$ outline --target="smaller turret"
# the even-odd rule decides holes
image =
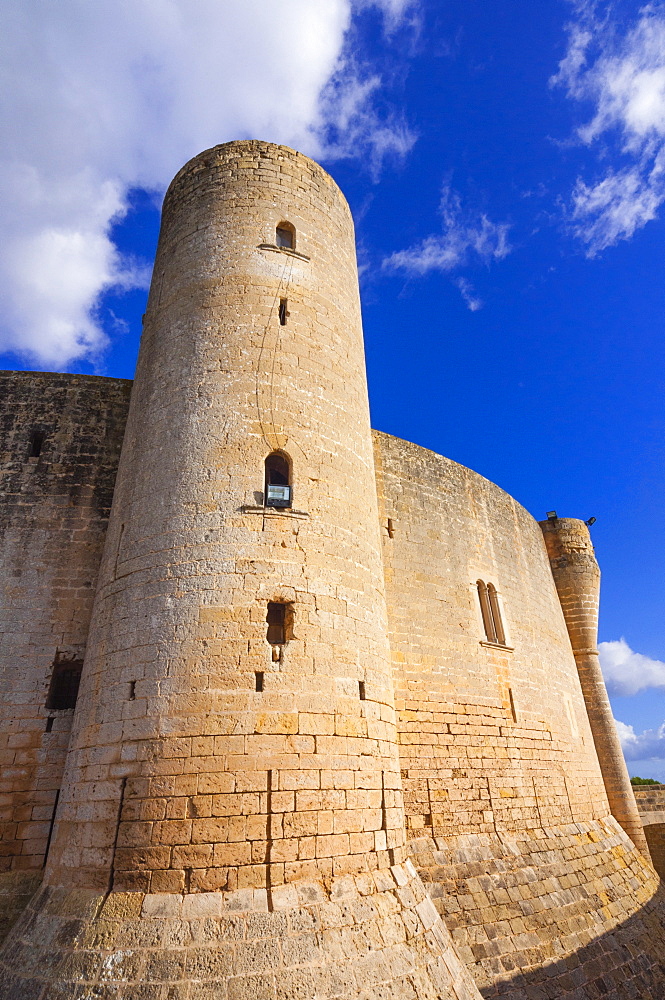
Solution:
[[[635,801],[599,662],[597,639],[600,573],[587,525],[581,520],[551,516],[541,523],[551,567],[577,666],[590,725],[611,811],[614,816],[639,850],[649,859],[648,846]]]

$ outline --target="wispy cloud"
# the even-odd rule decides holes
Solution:
[[[128,211],[128,191],[139,186],[160,195],[177,169],[191,156],[214,144],[236,138],[259,137],[297,147],[315,157],[359,155],[377,172],[386,157],[405,155],[415,139],[399,115],[377,110],[381,76],[352,57],[347,43],[355,12],[370,6],[380,12],[388,35],[415,11],[414,0],[162,0],[98,0],[61,0],[57,3],[25,0],[0,6],[0,197],[2,204],[0,283],[0,349],[16,351],[43,365],[62,368],[77,358],[100,354],[107,338],[95,311],[102,292],[146,284],[146,268],[122,257],[110,239],[111,225]]]
[[[388,33],[392,32],[401,24],[408,15],[415,16],[420,4],[419,0],[353,0],[354,6],[358,9],[375,7],[381,11],[384,17],[385,28]]]
[[[580,141],[588,146],[597,148],[600,156],[607,164],[592,181],[579,178],[572,193],[571,212],[574,231],[586,246],[588,255],[594,256],[623,239],[627,239],[656,216],[665,198],[665,7],[655,3],[642,7],[629,29],[624,31],[608,17],[600,20],[595,2],[577,2],[576,19],[569,26],[569,43],[567,53],[551,83],[565,88],[569,98],[592,104],[593,112],[589,121],[576,131]]]
[[[456,282],[463,299],[470,311],[474,312],[482,308],[483,304],[482,300],[477,296],[470,281],[463,277],[459,277]]]
[[[600,663],[606,684],[610,693],[628,697],[648,688],[665,689],[665,662],[643,655],[632,650],[625,640],[625,638],[614,641],[599,643]]]
[[[656,729],[650,729],[635,734],[634,727],[615,720],[617,729],[625,759],[629,761],[645,761],[650,759],[661,760],[665,759],[665,722]]]
[[[374,178],[378,177],[387,160],[403,158],[415,144],[417,136],[398,111],[380,112],[373,102],[383,83],[379,74],[370,74],[351,56],[340,60],[338,68],[324,89],[320,100],[321,122],[318,132],[319,147],[326,157],[333,159],[364,157]]]
[[[509,224],[504,223],[494,223],[486,215],[472,216],[463,210],[459,195],[447,183],[443,189],[440,207],[442,219],[442,234],[431,235],[406,250],[397,251],[383,261],[383,268],[392,271],[401,271],[413,276],[422,276],[432,271],[453,272],[472,262],[488,263],[505,257],[512,251],[508,241]],[[455,282],[470,310],[475,311],[482,307],[482,301],[476,296],[469,280],[461,276]]]

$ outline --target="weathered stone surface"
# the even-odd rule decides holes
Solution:
[[[656,870],[661,878],[665,878],[665,785],[647,785],[643,786],[634,786],[633,790],[640,817],[648,844],[652,861]]]
[[[40,882],[57,793],[60,788],[73,711],[47,708],[47,697],[54,664],[83,659],[99,567],[129,403],[130,381],[89,376],[27,372],[2,372],[0,376],[0,564],[2,571],[0,598],[0,869],[0,938]]]
[[[7,927],[20,915],[0,956],[1,1000],[264,1000],[477,1000],[480,995],[518,1000],[651,1000],[665,994],[662,954],[665,909],[653,871],[611,815],[612,808],[627,828],[637,815],[615,754],[604,754],[588,720],[596,703],[582,692],[573,651],[586,657],[595,641],[597,587],[588,534],[579,548],[593,572],[560,582],[535,520],[499,488],[447,459],[381,433],[370,435],[352,223],[341,192],[320,167],[290,149],[244,141],[208,150],[182,168],[168,192],[143,340],[115,492],[113,488],[130,384],[80,376],[7,373],[4,522],[5,613],[12,639],[5,666],[5,880],[0,887]],[[63,777],[72,714],[44,709],[55,654],[81,657],[87,641],[86,663]],[[290,510],[264,507],[264,459],[275,449],[289,458],[294,496]],[[268,602],[287,604],[284,641],[268,641]],[[293,226],[296,248],[277,247],[280,224]],[[26,457],[34,429],[45,434],[42,456]],[[35,892],[52,831],[43,887]]]
[[[479,995],[414,870],[395,866],[374,873],[333,880],[328,891],[320,890],[318,898],[282,912],[267,910],[264,895],[218,893],[214,916],[206,915],[190,895],[164,895],[157,914],[153,896],[136,894],[77,897],[86,915],[87,940],[58,931],[68,927],[72,901],[66,891],[46,888],[36,895],[15,926],[0,966],[0,997],[6,1000],[94,997],[160,999],[170,997],[251,1000],[283,1000],[363,997],[426,1000],[478,1000]],[[341,905],[332,902],[333,896],[344,901],[346,919],[339,921]],[[52,951],[53,934],[63,939],[60,951]],[[404,906],[403,889],[410,890],[412,905]],[[301,885],[292,884],[297,896]]]

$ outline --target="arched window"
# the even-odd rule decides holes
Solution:
[[[292,502],[291,473],[290,461],[284,453],[277,451],[267,456],[265,460],[265,506],[285,508],[290,507]]]
[[[284,221],[279,223],[276,229],[276,246],[294,250],[296,241],[295,238],[296,235],[295,228],[291,223]]]
[[[486,640],[499,645],[506,645],[505,632],[502,621],[498,596],[495,586],[491,583],[487,584],[479,579],[476,584]]]

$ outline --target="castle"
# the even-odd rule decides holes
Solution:
[[[415,1000],[665,998],[665,906],[618,743],[596,650],[599,573],[586,524],[553,513],[540,525],[504,491],[470,470],[413,444],[370,430],[352,218],[342,193],[319,165],[286,147],[241,140],[206,150],[180,170],[167,194],[135,381],[61,374],[6,372],[2,376],[2,779],[4,948],[0,954],[0,996],[6,1000]]]

